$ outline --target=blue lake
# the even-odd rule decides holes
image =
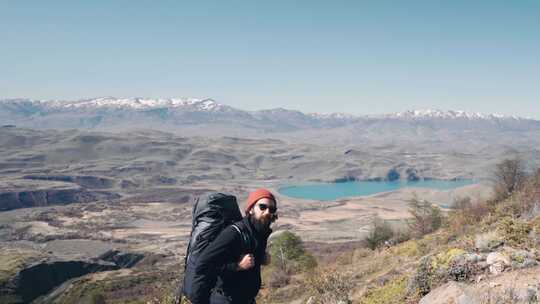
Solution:
[[[346,197],[357,196],[365,196],[385,192],[392,191],[407,187],[427,188],[441,190],[448,190],[468,185],[474,184],[473,179],[465,179],[463,180],[455,180],[450,181],[444,180],[403,181],[351,181],[336,183],[312,183],[303,185],[285,186],[279,188],[278,191],[282,194],[289,197],[298,198],[320,200],[333,200]]]

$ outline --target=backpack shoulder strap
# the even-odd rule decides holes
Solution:
[[[242,252],[247,252],[245,251],[249,248],[248,244],[248,240],[246,235],[242,230],[237,224],[232,224],[231,226],[240,234],[242,246]]]

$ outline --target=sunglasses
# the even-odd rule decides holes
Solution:
[[[276,213],[277,209],[275,206],[273,206],[271,207],[266,204],[259,204],[258,206],[261,211],[266,211],[264,210],[269,209],[269,212],[273,214]]]

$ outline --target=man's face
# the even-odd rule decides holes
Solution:
[[[254,219],[264,226],[269,227],[272,221],[273,215],[277,212],[276,207],[276,203],[272,200],[267,198],[263,198],[258,200],[251,210],[250,213]]]

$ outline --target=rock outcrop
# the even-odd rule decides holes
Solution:
[[[56,181],[38,181],[19,179],[6,181],[0,181],[0,211],[4,211],[21,208],[55,205],[64,205],[74,203],[83,203],[101,200],[120,198],[120,195],[104,191],[91,191],[72,183]]]
[[[122,252],[118,250],[110,250],[100,256],[99,259],[104,261],[111,262],[123,268],[128,268],[132,267],[140,261],[145,257],[143,254],[137,253],[126,252]]]
[[[449,282],[432,291],[420,300],[418,304],[469,304],[476,303],[473,298],[466,290],[464,283],[454,282]]]
[[[50,261],[52,262],[39,263],[26,268],[22,270],[5,285],[1,287],[2,293],[5,296],[11,295],[11,299],[10,303],[28,303],[40,296],[45,294],[65,281],[77,277],[90,273],[119,269],[120,267],[113,263],[101,262],[73,261]]]
[[[95,259],[87,260],[46,260],[34,263],[23,268],[10,279],[0,282],[0,303],[29,303],[41,296],[45,295],[58,286],[67,281],[87,274],[124,268],[130,268],[134,266],[145,257],[143,254],[117,251],[118,250],[112,250]]]
[[[86,175],[27,175],[22,178],[32,180],[55,181],[59,181],[64,182],[74,183],[82,187],[89,189],[107,189],[113,187],[115,184],[115,180],[110,178],[96,176]]]

